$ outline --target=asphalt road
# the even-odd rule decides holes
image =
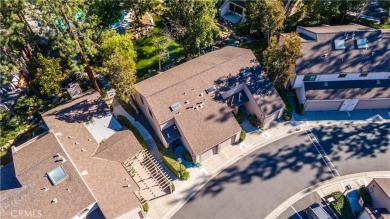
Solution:
[[[307,187],[333,177],[305,132],[300,132],[272,143],[252,153],[226,169],[206,185],[181,209],[172,218],[259,218],[264,218],[288,198]],[[390,163],[388,159],[390,155],[390,124],[362,124],[360,125],[347,125],[331,127],[320,127],[312,130],[340,174],[344,175],[361,172],[390,170]]]

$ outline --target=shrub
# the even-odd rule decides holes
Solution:
[[[366,205],[370,206],[372,202],[371,196],[370,195],[365,186],[361,186],[358,191],[359,198],[360,197],[361,197]]]
[[[331,203],[331,206],[334,211],[340,219],[346,219],[355,218],[355,216],[353,212],[350,204],[347,198],[339,191],[331,194],[333,195],[336,200],[336,201]]]
[[[175,190],[175,186],[174,183],[171,183],[170,188],[172,194]]]
[[[142,206],[145,213],[147,213],[149,210],[149,206],[147,202],[145,202]]]
[[[237,122],[241,124],[242,123],[244,119],[244,115],[242,111],[237,111],[239,112],[235,115],[234,115],[237,121]]]
[[[177,157],[176,156],[172,150],[167,148],[162,150],[161,150],[160,154],[162,159],[164,163],[172,173],[173,173],[178,177],[180,177],[180,172],[182,172],[186,170],[185,166],[183,164],[179,164],[177,161]]]
[[[181,178],[183,180],[188,180],[188,179],[190,176],[190,172],[186,171],[184,171]]]
[[[123,126],[124,126],[130,130],[135,136],[140,143],[143,148],[146,149],[147,149],[147,145],[145,140],[144,139],[141,134],[136,127],[132,125],[130,121],[124,116],[120,115],[118,115],[117,118],[118,122]]]
[[[292,116],[291,111],[290,113],[286,112],[284,112],[283,115],[283,120],[286,121],[290,121]]]
[[[245,140],[246,136],[246,132],[243,130],[241,130],[240,137],[240,142],[243,142]]]
[[[248,117],[249,120],[252,125],[258,128],[262,127],[261,126],[261,122],[257,117],[256,115],[252,114],[251,113]]]
[[[186,150],[182,152],[182,155],[186,161],[191,162],[192,162],[192,158],[190,154],[187,150]]]

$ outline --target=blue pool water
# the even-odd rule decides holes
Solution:
[[[178,146],[174,149],[174,152],[178,158],[181,158],[182,162],[183,165],[187,168],[189,168],[194,167],[194,166],[193,162],[189,162],[184,159],[183,154],[182,156],[183,151],[184,151],[188,150],[182,145]]]

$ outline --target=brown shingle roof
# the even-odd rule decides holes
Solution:
[[[42,216],[39,218],[71,218],[79,213],[88,206],[96,202],[90,191],[61,147],[53,133],[49,133],[26,145],[18,149],[13,154],[13,160],[16,170],[17,178],[23,187],[13,189],[0,191],[0,218],[12,218],[12,210],[22,210],[34,212]],[[46,174],[58,166],[62,167],[67,176],[64,180],[53,186],[46,175]],[[63,163],[53,156],[56,152],[67,160]],[[52,203],[53,199],[57,199],[57,203]]]
[[[134,135],[131,131],[127,129],[122,129],[124,130],[119,131],[114,134],[103,143],[100,144],[93,157],[98,157],[104,159],[115,161],[122,163],[128,159],[133,157],[141,151],[142,147]]]
[[[86,94],[65,104],[55,108],[43,114],[42,116],[45,122],[52,131],[56,133],[61,133],[61,135],[57,136],[66,151],[71,158],[79,172],[84,173],[83,177],[96,199],[101,210],[106,218],[113,218],[121,215],[141,205],[134,192],[139,190],[138,186],[125,170],[121,163],[93,157],[94,153],[98,149],[99,145],[87,129],[84,124],[92,118],[97,117],[109,112],[108,107],[97,92],[87,92]],[[129,183],[130,187],[126,187]]]
[[[380,188],[381,186],[381,188],[387,196],[389,199],[390,197],[390,179],[388,178],[374,178],[373,180],[377,183]]]
[[[260,108],[267,115],[272,113],[284,106],[283,102],[277,93],[272,84],[265,75],[259,77],[260,67],[252,71],[246,76],[243,76],[239,73],[244,69],[253,69],[257,64],[256,58],[251,50],[234,47],[225,47],[219,50],[211,52],[178,66],[158,75],[136,84],[135,88],[147,101],[154,117],[160,125],[173,118],[175,119],[182,133],[188,141],[196,155],[223,141],[240,131],[241,128],[234,118],[226,102],[222,99],[221,94],[241,84],[246,84]],[[205,90],[212,85],[216,85],[218,90],[208,95]],[[176,103],[182,104],[180,109],[173,111],[169,107]],[[192,108],[200,105],[204,106],[195,110]]]
[[[330,74],[349,73],[372,72],[390,72],[390,34],[382,31],[369,28],[365,28],[368,30],[360,30],[364,27],[353,25],[345,25],[343,26],[315,27],[311,28],[301,27],[312,32],[317,32],[317,40],[307,41],[302,43],[302,57],[299,57],[296,62],[296,70],[297,74]],[[356,39],[362,39],[367,38],[369,47],[366,49],[359,49],[356,45]],[[343,40],[344,38],[346,48],[341,50],[334,50],[334,40]],[[345,40],[347,33],[349,38]],[[354,38],[351,37],[354,33]]]

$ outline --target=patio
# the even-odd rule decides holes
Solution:
[[[236,24],[240,22],[242,18],[242,17],[231,12],[227,12],[229,13],[224,14],[222,17],[227,21],[231,23]]]

